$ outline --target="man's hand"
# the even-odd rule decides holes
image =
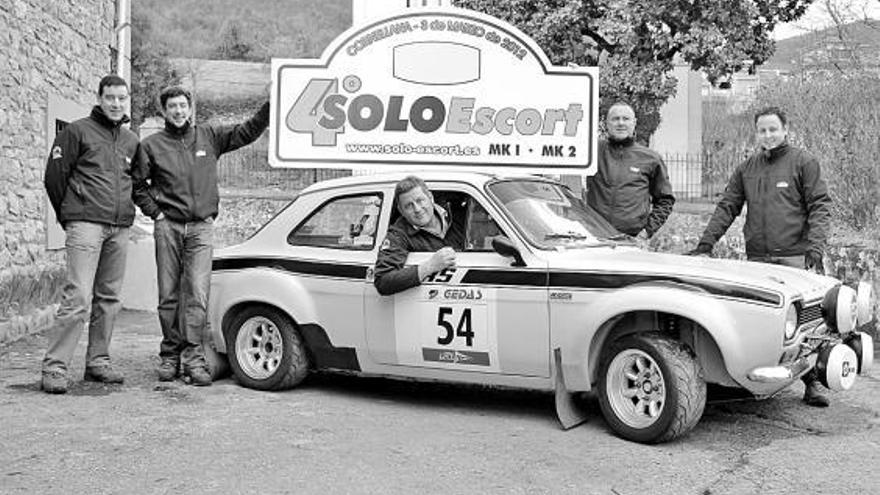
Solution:
[[[694,249],[683,253],[688,256],[707,256],[711,255],[712,249],[712,245],[704,243],[699,243]]]
[[[419,279],[422,280],[426,277],[442,270],[456,265],[456,252],[450,247],[444,247],[434,253],[431,257],[420,264],[418,268]]]
[[[805,252],[805,268],[816,273],[824,275],[825,274],[823,258],[823,254],[819,249],[811,248]]]

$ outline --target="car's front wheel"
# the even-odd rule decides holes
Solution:
[[[268,306],[250,306],[237,313],[225,330],[226,343],[230,366],[237,380],[246,387],[263,390],[280,390],[294,387],[304,379],[309,369],[309,360],[301,337],[292,321],[285,315],[276,309]]]
[[[600,407],[610,427],[620,436],[629,440],[645,443],[658,443],[672,440],[686,433],[696,425],[704,410],[706,399],[706,387],[701,368],[689,351],[681,343],[658,333],[629,334],[613,342],[602,355],[598,387]]]

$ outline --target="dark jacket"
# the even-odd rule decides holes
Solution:
[[[756,153],[734,170],[723,196],[701,238],[700,244],[711,246],[723,235],[741,211],[744,203],[748,203],[744,232],[747,256],[752,257],[777,256],[794,256],[803,254],[810,248],[823,249],[831,222],[830,208],[831,200],[821,175],[818,161],[804,151],[786,144],[772,150]]]
[[[618,230],[623,233],[634,236],[644,229],[650,237],[665,223],[672,211],[675,200],[665,165],[659,154],[637,143],[613,144],[601,139],[598,146],[598,169],[595,175],[588,178],[587,197],[588,204],[595,209]]]
[[[144,214],[154,219],[161,213],[171,220],[182,222],[203,220],[216,217],[218,213],[219,197],[217,179],[217,159],[224,154],[256,141],[269,124],[269,104],[267,101],[253,117],[244,123],[232,126],[188,125],[178,128],[166,122],[165,129],[143,140],[141,166],[134,174],[134,200]]]
[[[132,199],[132,169],[139,158],[139,139],[133,132],[121,126],[128,118],[118,122],[109,120],[99,106],[94,106],[89,117],[73,121],[56,136],[47,163],[44,181],[47,193],[58,220],[63,225],[70,221],[86,221],[117,226],[130,226],[133,222],[135,211]]]
[[[423,229],[419,229],[411,225],[402,215],[391,225],[380,249],[375,266],[374,284],[378,292],[383,295],[390,295],[420,285],[417,265],[405,265],[409,252],[435,252],[440,249],[447,246],[460,251],[464,244],[465,237],[462,228],[451,221],[443,239]]]

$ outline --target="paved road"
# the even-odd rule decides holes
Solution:
[[[585,405],[593,412],[588,423],[566,432],[556,425],[552,395],[333,376],[313,376],[301,388],[277,394],[243,389],[227,378],[208,388],[195,388],[179,382],[160,384],[153,376],[160,331],[154,313],[124,312],[114,338],[112,353],[127,375],[126,384],[110,386],[79,382],[67,396],[50,396],[38,391],[39,363],[47,341],[38,334],[0,348],[0,493],[242,493],[351,494],[368,493],[659,494],[880,493],[880,380],[871,376],[860,380],[853,391],[833,395],[833,405],[825,410],[810,409],[799,402],[800,386],[766,402],[720,402],[709,405],[699,426],[687,437],[675,443],[650,447],[619,440],[608,431],[593,400]],[[72,368],[78,376],[83,372],[84,337]]]

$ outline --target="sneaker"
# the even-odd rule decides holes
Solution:
[[[44,371],[42,374],[42,378],[41,387],[44,392],[52,394],[65,394],[68,390],[69,384],[67,374],[62,371]]]
[[[105,383],[123,383],[124,379],[124,375],[120,372],[115,370],[109,365],[100,365],[98,366],[94,366],[86,367],[84,378],[85,381],[89,381]]]
[[[210,374],[205,367],[196,367],[188,370],[187,373],[190,379],[190,383],[195,386],[210,386],[212,383],[212,379]]]
[[[822,395],[819,391],[819,384],[817,380],[805,385],[805,390],[803,400],[807,405],[814,407],[827,407],[831,404],[826,396]]]
[[[163,359],[162,363],[161,363],[157,369],[157,373],[159,381],[172,381],[179,376],[179,363],[175,361],[168,359]]]

